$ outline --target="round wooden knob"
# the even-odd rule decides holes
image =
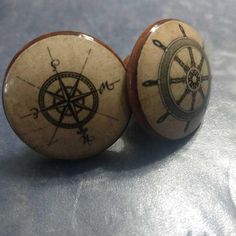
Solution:
[[[130,114],[126,93],[126,71],[122,62],[114,52],[101,42],[90,36],[81,33],[71,32],[57,32],[40,37],[26,45],[13,59],[6,73],[3,92],[5,113],[11,126],[16,133],[24,142],[37,151],[51,157],[63,159],[79,159],[95,155],[106,149],[118,139],[124,130],[129,120]]]
[[[140,37],[135,46],[129,59],[128,68],[128,83],[129,99],[134,114],[140,124],[159,135],[168,139],[177,139],[185,137],[197,129],[202,120],[208,104],[211,84],[211,75],[208,60],[204,50],[204,46],[203,41],[199,34],[190,26],[183,21],[175,20],[162,20],[148,27]]]

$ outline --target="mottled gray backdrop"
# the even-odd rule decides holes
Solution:
[[[217,1],[213,0],[85,0],[0,0],[0,77],[2,82],[6,68],[14,54],[27,42],[44,33],[61,30],[72,30],[85,32],[95,36],[113,47],[122,58],[129,54],[137,38],[147,25],[161,18],[179,18],[188,22],[197,28],[205,39],[209,53],[214,80],[210,105],[203,126],[189,139],[172,143],[168,143],[149,136],[132,121],[127,131],[110,150],[101,155],[90,160],[75,162],[52,161],[45,159],[24,145],[11,130],[3,114],[2,103],[0,109],[0,236],[29,236],[33,235],[68,236],[76,235],[83,236],[135,236],[171,236],[236,235],[236,72],[236,0]]]

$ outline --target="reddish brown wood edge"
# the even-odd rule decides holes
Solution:
[[[127,68],[129,62],[130,56],[130,55],[126,57],[123,62]]]
[[[128,98],[129,102],[133,113],[135,118],[140,125],[145,129],[152,133],[152,134],[157,135],[156,131],[154,130],[148,122],[144,113],[141,106],[138,95],[137,84],[137,72],[139,59],[144,45],[151,33],[151,29],[155,26],[159,26],[164,23],[173,19],[163,19],[165,20],[160,20],[153,24],[147,27],[146,29],[141,35],[137,41],[130,56],[125,59],[124,63],[127,64],[127,68]]]

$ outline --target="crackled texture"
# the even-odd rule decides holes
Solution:
[[[191,24],[199,31],[205,42],[211,66],[213,79],[211,98],[203,125],[189,139],[168,143],[149,136],[132,121],[126,132],[109,150],[98,157],[80,162],[47,161],[31,150],[17,138],[9,126],[1,108],[0,117],[0,236],[10,236],[48,235],[53,236],[75,235],[92,236],[129,235],[154,236],[159,235],[178,236],[217,235],[234,236],[236,231],[236,101],[236,29],[235,0],[220,1],[191,0],[138,0],[134,1],[116,0],[70,0],[66,1],[44,0],[33,1],[27,0],[0,0],[0,53],[1,57],[0,72],[2,81],[6,68],[12,57],[26,42],[46,32],[71,29],[89,33],[111,45],[124,58],[129,55],[135,42],[142,31],[150,24],[161,18],[179,18]]]

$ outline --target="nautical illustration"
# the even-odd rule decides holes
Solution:
[[[31,108],[28,114],[23,115],[21,119],[30,118],[35,119],[44,118],[55,127],[55,128],[47,144],[49,146],[53,145],[56,141],[56,136],[59,129],[76,129],[77,134],[81,136],[83,144],[90,144],[94,141],[96,137],[90,134],[87,125],[96,115],[99,115],[112,120],[118,121],[118,118],[114,117],[109,114],[105,114],[99,111],[99,97],[106,91],[111,91],[115,89],[115,86],[120,80],[112,82],[103,81],[97,89],[90,79],[83,75],[84,70],[91,54],[92,50],[90,49],[80,72],[65,71],[59,72],[59,68],[61,63],[59,59],[53,57],[52,53],[49,47],[46,49],[50,59],[50,66],[52,69],[53,74],[39,87],[25,79],[17,76],[18,79],[32,87],[36,88],[39,91],[37,101],[38,99],[38,106]]]
[[[157,124],[164,122],[170,115],[179,120],[186,122],[184,131],[186,132],[189,128],[192,119],[203,113],[209,100],[210,86],[210,82],[211,78],[209,64],[203,48],[195,40],[188,38],[182,25],[179,24],[179,30],[183,36],[174,40],[167,46],[158,40],[154,39],[153,44],[164,52],[160,66],[158,80],[148,80],[143,83],[144,87],[158,86],[163,103],[167,109],[167,111],[157,119]],[[182,71],[182,75],[179,77],[175,77],[171,76],[172,67],[173,67],[176,62]],[[177,96],[179,88],[179,84],[183,84],[184,88],[181,94]],[[187,108],[183,105],[186,99],[191,99],[190,105]],[[200,104],[196,105],[196,96],[200,96]],[[200,55],[200,62],[197,63],[196,54]],[[207,69],[203,70],[204,62],[206,65]],[[205,82],[205,86],[207,89],[203,89]]]

